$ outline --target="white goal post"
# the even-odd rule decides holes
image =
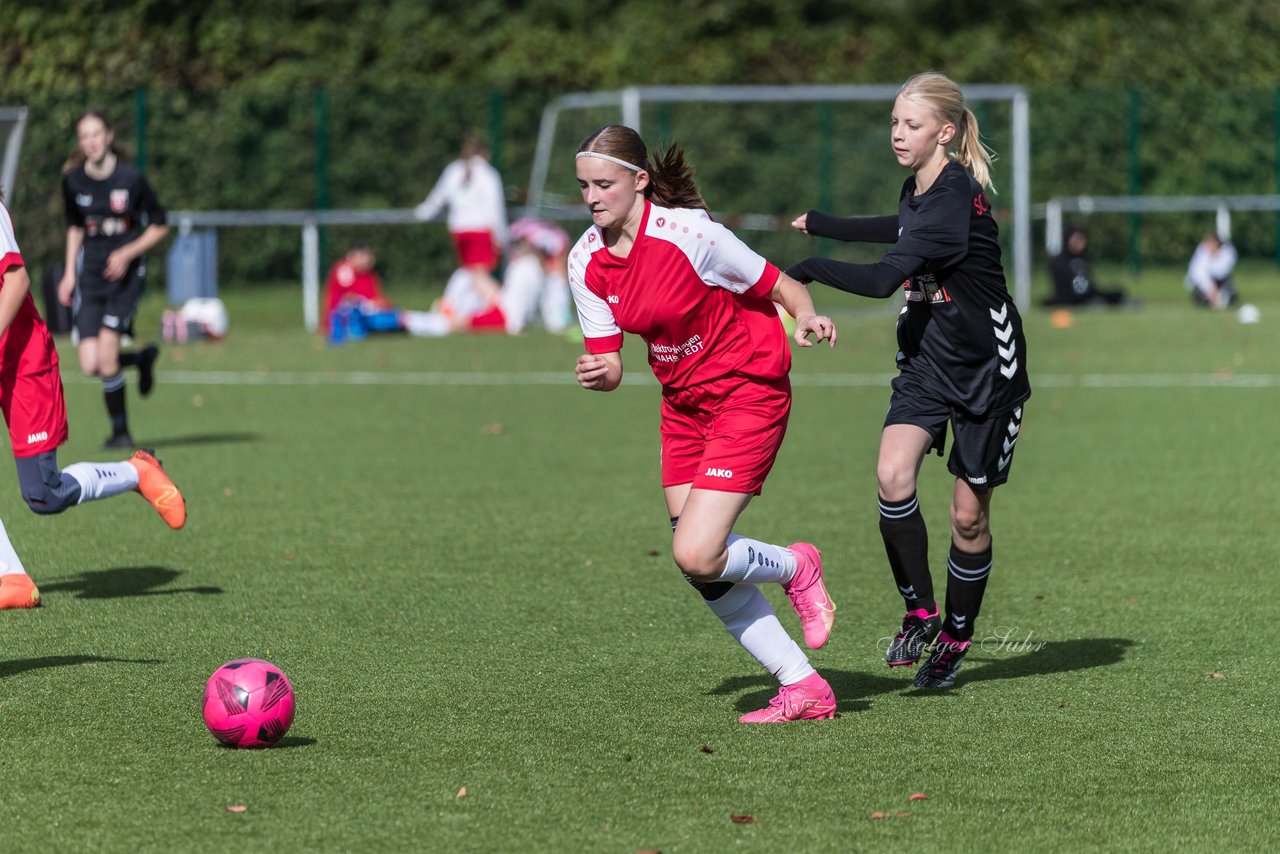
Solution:
[[[565,94],[555,99],[544,108],[528,188],[529,209],[551,212],[556,206],[545,204],[545,185],[554,147],[558,118],[567,110],[617,107],[622,123],[641,131],[641,106],[646,103],[809,103],[863,101],[893,102],[899,88],[895,85],[800,85],[783,86],[665,86],[629,87],[622,90]],[[1029,98],[1025,89],[1015,85],[974,85],[962,87],[967,101],[1006,101],[1011,103],[1012,177],[1012,230],[1013,292],[1016,303],[1025,309],[1031,302],[1031,231]]]
[[[24,106],[0,106],[0,127],[8,127],[3,154],[3,159],[0,163],[0,187],[6,200],[11,199],[16,179],[18,160],[21,148],[29,110]]]
[[[1232,222],[1231,211],[1280,211],[1280,195],[1266,195],[1190,196],[1095,196],[1053,197],[1042,205],[1035,206],[1034,215],[1045,220],[1045,251],[1051,257],[1062,251],[1063,226],[1063,214],[1129,213],[1214,212],[1216,233],[1224,240],[1230,241]]]

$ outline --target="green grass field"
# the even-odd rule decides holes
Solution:
[[[571,381],[575,344],[543,334],[439,340],[381,337],[334,350],[303,332],[296,289],[230,292],[231,337],[164,351],[154,396],[131,400],[134,437],[155,447],[189,500],[188,527],[170,532],[139,497],[129,495],[40,519],[22,504],[12,469],[0,491],[0,516],[45,597],[37,612],[0,612],[0,851],[893,851],[1266,850],[1280,844],[1275,814],[1279,703],[1272,658],[1280,608],[1272,586],[1280,552],[1280,490],[1273,472],[1280,401],[1280,275],[1261,266],[1242,287],[1263,321],[1246,327],[1231,314],[1192,310],[1173,272],[1128,283],[1147,301],[1140,311],[1078,313],[1071,328],[1054,328],[1046,311],[1027,313],[1033,393],[1011,481],[994,500],[995,567],[971,656],[954,691],[922,695],[882,662],[883,641],[902,615],[878,536],[873,465],[893,356],[891,308],[815,291],[840,324],[841,345],[796,353],[794,418],[777,467],[738,529],[773,543],[807,539],[822,547],[838,616],[831,643],[811,658],[834,685],[841,710],[836,720],[750,729],[735,720],[773,695],[771,681],[729,637],[673,568],[657,470],[657,387],[633,342],[625,352],[630,382],[610,395],[583,393]],[[226,659],[266,657],[285,669],[297,690],[298,714],[286,741],[266,752],[221,749],[203,727],[198,702],[206,677]],[[74,352],[61,341],[73,437],[59,460],[112,459],[97,448],[107,430],[99,388],[74,373]],[[927,460],[920,484],[940,589],[951,483],[942,460]],[[799,628],[779,588],[766,590],[788,628]],[[154,297],[141,325],[154,329]]]

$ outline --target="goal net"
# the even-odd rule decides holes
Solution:
[[[696,180],[715,217],[743,234],[756,251],[782,265],[816,253],[853,261],[873,261],[885,249],[811,240],[789,229],[791,218],[814,207],[847,216],[894,213],[905,172],[889,158],[889,114],[898,86],[792,86],[687,86],[635,87],[617,91],[568,94],[554,100],[544,110],[528,187],[529,209],[543,216],[586,221],[578,194],[573,155],[582,139],[603,124],[619,122],[638,129],[652,148],[678,141],[696,170]],[[1011,290],[1020,306],[1030,304],[1029,99],[1018,86],[984,85],[964,88],[966,99],[978,118],[984,140],[997,154],[993,178],[997,192],[992,198],[1000,224]]]

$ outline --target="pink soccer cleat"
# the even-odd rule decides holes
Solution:
[[[833,624],[835,607],[825,587],[820,551],[810,543],[795,543],[789,547],[797,562],[797,569],[790,583],[784,587],[801,622],[806,645],[812,649],[821,648],[827,641]]]
[[[799,682],[781,687],[778,695],[771,699],[767,707],[741,716],[739,723],[776,723],[812,719],[831,719],[836,711],[836,702],[830,684],[816,672]]]

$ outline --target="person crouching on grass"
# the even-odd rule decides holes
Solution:
[[[22,496],[30,508],[38,514],[55,514],[78,504],[131,491],[139,492],[174,530],[185,525],[186,511],[183,496],[150,452],[141,448],[126,462],[78,462],[60,470],[56,459],[57,447],[67,440],[68,431],[58,357],[52,338],[30,295],[30,280],[15,237],[12,221],[0,197],[0,407],[9,430]],[[0,609],[37,607],[42,599],[0,522]]]
[[[837,704],[831,688],[784,629],[757,585],[782,584],[801,620],[806,644],[813,649],[827,643],[835,608],[826,589],[819,550],[807,542],[784,547],[739,536],[732,529],[754,494],[759,493],[780,449],[791,407],[789,343],[773,301],[780,303],[796,320],[795,342],[810,348],[809,334],[836,344],[836,328],[829,318],[817,314],[806,287],[782,273],[710,217],[681,149],[673,144],[650,161],[646,144],[633,128],[608,124],[587,137],[576,154],[576,177],[593,222],[569,254],[569,279],[588,351],[576,359],[576,379],[583,389],[612,392],[621,383],[623,332],[639,335],[648,345],[650,367],[661,384],[661,475],[672,528],[674,561],[729,632],[782,686],[768,706],[740,717],[744,724],[833,717]]]

